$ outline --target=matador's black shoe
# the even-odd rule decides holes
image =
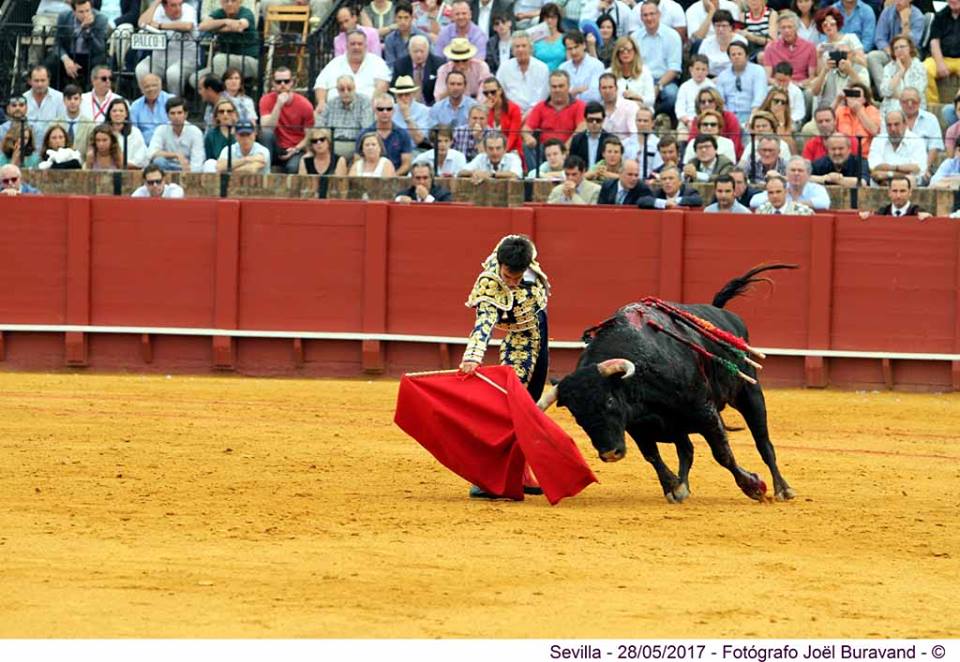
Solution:
[[[491,493],[485,491],[481,488],[475,485],[471,485],[469,492],[469,496],[471,499],[494,500],[509,500],[509,498],[504,496]]]

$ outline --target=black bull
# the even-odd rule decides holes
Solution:
[[[772,473],[775,498],[785,500],[796,496],[777,468],[775,451],[769,437],[764,396],[759,384],[751,383],[695,351],[695,344],[715,355],[736,359],[728,350],[657,307],[634,305],[619,309],[613,318],[599,326],[580,358],[576,370],[565,377],[537,403],[543,410],[555,403],[569,409],[605,462],[621,460],[626,453],[625,432],[633,438],[646,460],[653,465],[668,502],[682,502],[689,494],[689,473],[693,460],[693,447],[689,435],[696,432],[706,439],[717,462],[731,472],[738,486],[749,497],[762,501],[767,487],[758,475],[740,467],[733,456],[720,413],[728,403],[740,412],[752,434],[760,455]],[[751,283],[768,279],[755,276],[770,269],[796,268],[792,265],[769,265],[756,268],[730,282],[714,296],[713,305],[668,304],[688,312],[748,341],[747,328],[739,316],[721,308],[732,298],[742,293]],[[679,475],[673,473],[663,462],[656,443],[674,443],[679,461]],[[754,367],[739,359],[738,368],[751,378],[757,377]]]

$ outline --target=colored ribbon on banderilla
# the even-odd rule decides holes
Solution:
[[[653,320],[647,319],[646,324],[655,330],[665,334],[688,347],[704,358],[718,364],[723,368],[732,374],[737,376],[747,382],[753,384],[757,384],[757,380],[742,372],[736,364],[729,360],[712,353],[700,345],[690,340],[685,338],[671,330],[665,328],[657,322]]]

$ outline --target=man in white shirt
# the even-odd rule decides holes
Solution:
[[[605,116],[602,127],[604,131],[615,135],[622,140],[628,139],[635,131],[634,125],[638,107],[636,103],[622,97],[619,93],[615,76],[610,73],[603,73],[599,79],[599,93],[605,112]]]
[[[436,161],[436,175],[443,177],[455,177],[467,164],[466,159],[463,153],[453,148],[453,128],[448,125],[440,125],[430,132],[434,142],[437,146],[436,150],[431,149],[421,153],[414,159],[413,164],[427,163],[433,166]]]
[[[584,102],[595,100],[599,99],[598,88],[599,77],[605,70],[603,63],[586,52],[586,42],[583,33],[579,31],[569,31],[564,35],[563,39],[568,59],[559,65],[558,70],[566,72],[570,80],[570,95]]]
[[[885,119],[886,133],[877,136],[871,144],[868,161],[871,178],[879,184],[886,184],[894,174],[902,174],[910,176],[919,185],[924,177],[928,164],[928,157],[924,139],[906,127],[905,117],[902,111],[889,111]]]
[[[64,113],[63,96],[59,91],[49,87],[50,77],[48,69],[43,65],[36,65],[31,68],[29,81],[31,90],[26,96],[26,115],[35,135],[35,139],[37,143],[41,142],[50,123]]]
[[[826,189],[823,185],[810,181],[811,171],[811,163],[801,156],[793,156],[787,161],[786,189],[785,193],[788,201],[804,205],[816,211],[822,211],[829,210],[831,203],[829,195]],[[761,192],[751,198],[750,203],[750,208],[757,209],[769,200],[766,192]]]
[[[682,6],[674,0],[653,0],[656,4],[660,11],[660,23],[674,29],[680,37],[680,41],[687,42],[687,17],[683,10]],[[638,2],[633,9],[636,24],[638,25],[643,22],[643,2]]]
[[[396,101],[393,119],[394,124],[408,132],[414,145],[419,145],[427,140],[428,132],[433,125],[430,115],[430,108],[415,100],[415,95],[420,89],[410,76],[401,76],[396,80],[395,87],[390,87],[390,91],[394,96]]]
[[[143,182],[145,183],[132,192],[131,197],[140,198],[184,198],[184,190],[180,185],[173,183],[167,183],[165,177],[163,170],[156,164],[149,164],[143,170]]]
[[[660,8],[655,0],[647,0],[638,5],[642,25],[631,35],[639,49],[644,68],[649,70],[654,80],[655,106],[661,112],[669,112],[675,105],[678,92],[678,85],[682,70],[682,53],[683,47],[681,35],[675,30],[661,20]]]
[[[939,122],[934,114],[921,108],[921,100],[920,93],[915,87],[905,87],[900,94],[900,106],[903,112],[907,128],[922,138],[925,144],[928,156],[927,166],[925,173],[928,179],[933,170],[934,165],[939,160],[940,154],[945,149],[941,127]]]
[[[653,110],[645,106],[640,106],[635,114],[635,131],[624,143],[624,159],[635,159],[639,162],[641,175],[644,179],[648,178],[655,169],[663,165],[663,160],[659,151],[659,144],[660,138],[654,133],[653,120],[654,115]]]
[[[252,122],[242,121],[236,125],[236,143],[224,148],[218,158],[217,167],[217,172],[232,172],[238,174],[270,174],[270,167],[271,161],[270,150],[256,141],[256,131]]]
[[[121,96],[113,92],[111,85],[113,79],[113,75],[110,68],[105,65],[96,65],[91,72],[92,91],[82,94],[80,112],[83,119],[99,124],[109,119],[106,114],[110,103]]]
[[[545,99],[549,93],[549,69],[546,64],[532,56],[532,45],[529,35],[524,31],[516,31],[512,37],[512,46],[513,58],[502,62],[496,74],[505,91],[507,98],[519,105],[524,116],[534,106]]]
[[[148,158],[165,171],[201,172],[205,158],[204,137],[199,128],[186,121],[187,116],[185,100],[179,97],[173,97],[166,102],[166,109],[169,122],[156,128],[152,135],[148,150]]]
[[[470,177],[473,184],[478,184],[487,178],[504,179],[522,179],[522,165],[519,155],[513,152],[506,152],[506,137],[499,131],[491,130],[486,133],[483,140],[484,152],[480,153],[459,172],[458,177]]]
[[[347,74],[353,77],[357,92],[371,99],[377,95],[387,91],[391,76],[389,69],[383,59],[368,51],[366,33],[355,29],[347,37],[347,54],[334,57],[321,71],[315,81],[314,88],[317,114],[323,111],[327,98],[337,95],[337,81],[342,75]]]
[[[179,97],[185,84],[197,69],[197,16],[195,8],[184,0],[152,0],[149,6],[141,15],[138,22],[140,29],[162,30],[167,36],[167,46],[165,50],[152,51],[136,65],[136,75],[139,83],[148,73],[154,73],[165,79],[167,91]]]
[[[687,34],[690,41],[703,40],[706,36],[715,34],[712,22],[713,15],[717,9],[724,9],[730,12],[737,21],[740,17],[739,5],[731,0],[698,0],[687,8],[686,15]]]

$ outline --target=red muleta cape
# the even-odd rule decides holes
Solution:
[[[506,390],[506,394],[478,377],[470,377],[454,372],[405,376],[401,379],[394,422],[424,447],[439,461],[453,472],[488,492],[519,500],[523,499],[523,473],[525,463],[529,463],[551,506],[566,497],[573,496],[597,480],[570,436],[538,408],[512,369],[506,365],[479,368],[480,373]]]

